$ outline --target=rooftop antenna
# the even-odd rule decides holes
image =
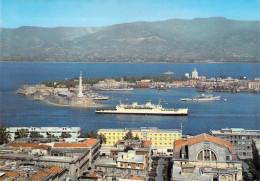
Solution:
[[[181,122],[181,134],[182,136],[182,131],[183,127],[182,120]]]

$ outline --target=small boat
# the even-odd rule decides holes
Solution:
[[[202,94],[199,96],[197,96],[193,98],[181,98],[180,101],[194,101],[198,102],[209,101],[218,101],[220,100],[220,96],[214,96],[210,94]]]
[[[104,96],[97,93],[89,93],[85,94],[86,97],[91,98],[94,100],[107,100],[110,98],[108,96]]]
[[[174,74],[174,72],[172,72],[168,71],[168,72],[161,73],[163,74],[170,75],[170,74]]]

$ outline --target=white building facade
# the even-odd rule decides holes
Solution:
[[[50,135],[52,135],[56,137],[60,137],[62,133],[63,134],[70,134],[72,139],[77,139],[80,134],[80,127],[10,127],[6,129],[9,131],[11,137],[11,141],[13,141],[17,137],[19,130],[24,129],[24,130],[28,130],[29,133],[33,132],[37,132],[45,138],[46,138]]]

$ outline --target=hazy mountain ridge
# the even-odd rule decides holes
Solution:
[[[22,27],[14,29],[1,28],[0,43],[1,41],[0,61],[62,61],[113,62],[205,62],[211,61],[218,62],[235,62],[260,61],[260,21],[241,21],[229,20],[222,18],[196,18],[198,19],[188,20],[175,19],[163,21],[151,22],[141,22],[127,23],[97,28],[77,27],[58,27],[54,28],[32,27]]]

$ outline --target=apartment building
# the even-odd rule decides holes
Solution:
[[[171,153],[172,153],[172,150],[174,141],[182,138],[182,131],[177,129],[160,129],[153,127],[143,127],[139,128],[135,128],[131,129],[132,128],[118,129],[100,129],[98,130],[98,134],[102,134],[106,137],[107,141],[104,145],[105,146],[112,146],[118,142],[119,140],[123,140],[125,135],[130,131],[132,132],[133,136],[137,136],[141,140],[146,140],[151,141],[151,149],[152,147],[154,153],[164,154]]]
[[[251,159],[253,158],[252,151],[252,139],[254,138],[259,139],[260,137],[260,130],[247,130],[240,128],[224,128],[226,129],[216,130],[210,130],[210,134],[216,137],[230,142],[236,151],[240,159],[246,159],[250,158]]]

